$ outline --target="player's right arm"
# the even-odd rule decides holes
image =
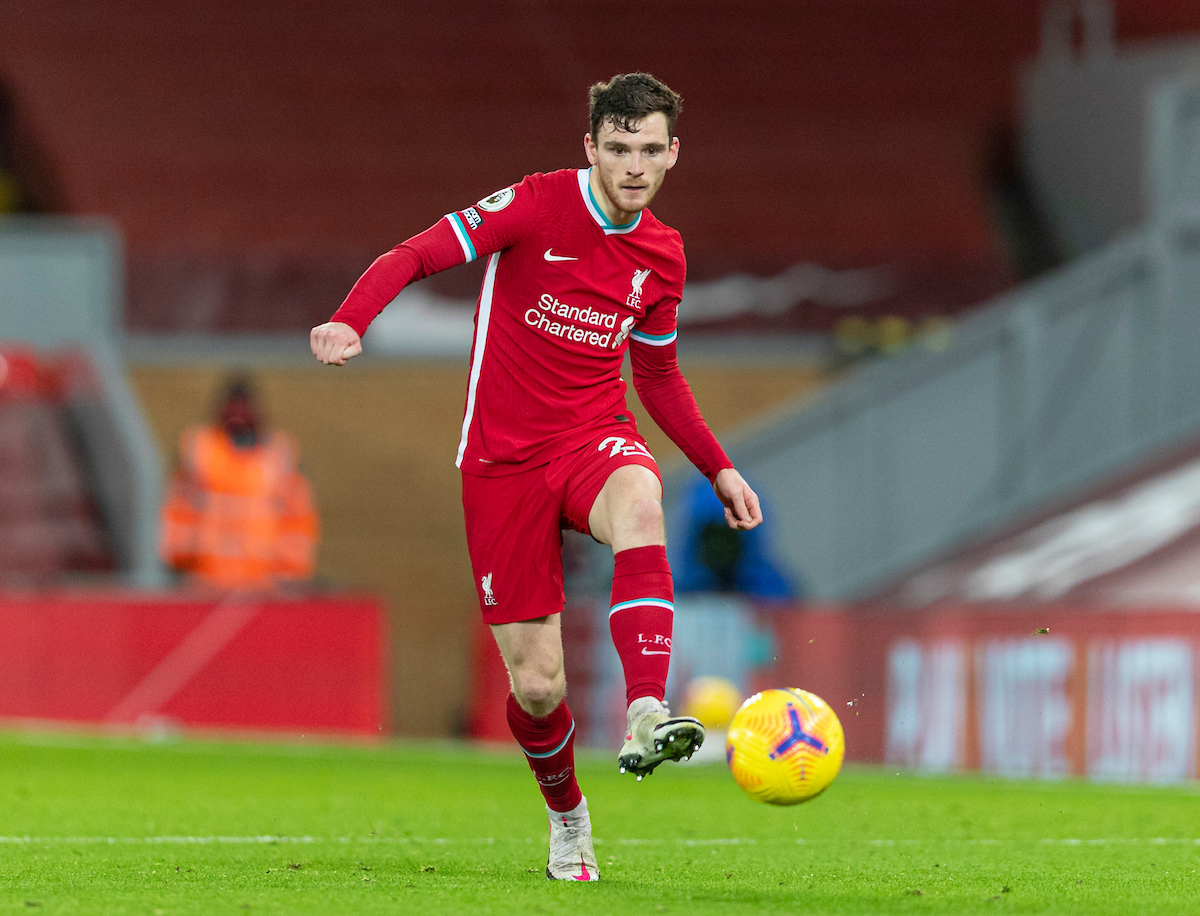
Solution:
[[[315,357],[324,363],[340,365],[362,351],[361,339],[371,321],[409,284],[432,274],[512,246],[539,218],[538,182],[531,176],[517,185],[500,191],[476,205],[449,214],[427,230],[407,240],[375,260],[354,286],[330,321],[313,329],[310,335],[310,346]]]
[[[337,321],[331,321],[313,328],[310,334],[310,347],[315,357],[326,365],[344,365],[346,360],[361,353],[362,348],[360,335],[350,325]]]

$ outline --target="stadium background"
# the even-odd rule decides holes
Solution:
[[[319,576],[328,587],[383,595],[390,621],[390,731],[441,736],[459,732],[468,713],[474,609],[452,461],[466,376],[461,358],[372,359],[339,374],[304,362],[306,328],[325,319],[373,256],[458,207],[534,171],[580,164],[584,86],[623,70],[645,67],[666,79],[685,96],[682,158],[654,211],[685,236],[691,278],[703,283],[743,271],[763,278],[804,262],[839,271],[886,266],[896,278],[890,292],[852,311],[870,326],[885,317],[953,316],[1062,262],[1067,255],[1042,225],[1019,157],[1017,76],[1039,47],[1042,7],[1031,0],[985,11],[964,0],[926,2],[918,19],[909,3],[664,3],[627,20],[604,3],[492,4],[436,10],[417,4],[208,4],[201,8],[147,2],[39,3],[4,0],[0,74],[17,111],[13,148],[35,210],[111,220],[124,243],[123,351],[128,373],[162,454],[170,455],[182,427],[203,417],[224,370],[249,365],[261,382],[271,420],[296,434],[316,489],[324,528]],[[698,325],[684,368],[716,432],[727,432],[826,383],[849,364],[829,336],[849,312],[801,298],[780,315]],[[1200,10],[1183,2],[1116,3],[1116,39],[1122,43],[1200,32]],[[441,296],[470,297],[479,275],[465,268],[429,282]],[[678,465],[678,453],[658,435],[650,443],[666,466]]]

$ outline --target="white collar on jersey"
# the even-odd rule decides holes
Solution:
[[[593,218],[607,235],[631,233],[639,225],[642,214],[640,210],[633,221],[622,225],[615,225],[608,220],[595,199],[590,186],[590,178],[591,168],[587,170],[579,169],[577,173],[580,190],[584,202]]]

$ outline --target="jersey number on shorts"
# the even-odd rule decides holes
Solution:
[[[604,451],[611,443],[610,459],[619,455],[629,456],[634,455],[641,455],[653,459],[652,455],[645,446],[638,442],[634,442],[627,445],[627,439],[620,437],[612,436],[604,439],[598,446],[598,451]]]

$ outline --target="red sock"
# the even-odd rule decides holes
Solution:
[[[507,700],[507,717],[511,732],[524,752],[550,809],[562,812],[570,811],[582,801],[582,795],[576,779],[573,754],[574,720],[564,699],[546,718],[534,718],[519,705],[514,696],[510,693]]]
[[[615,553],[609,621],[613,641],[624,668],[628,704],[640,697],[650,696],[662,701],[669,667],[673,614],[673,582],[664,546],[643,546]]]

